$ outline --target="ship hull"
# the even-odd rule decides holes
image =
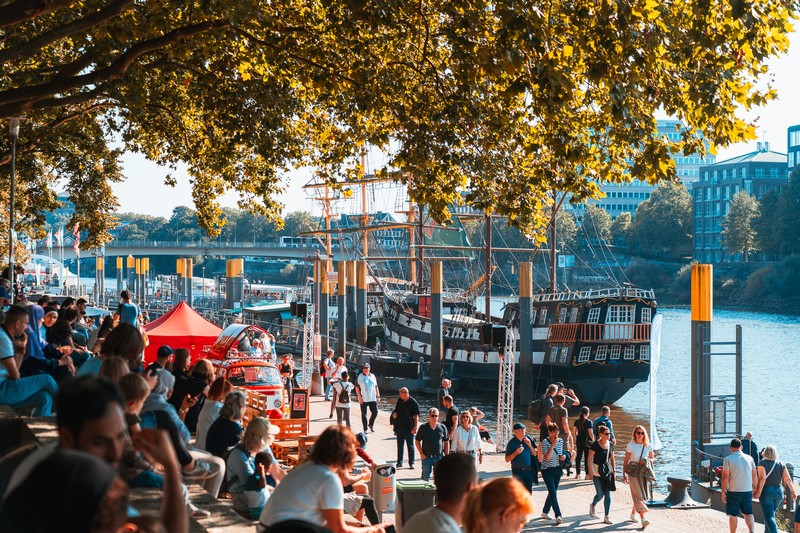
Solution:
[[[650,322],[656,311],[652,291],[622,289],[616,292],[587,292],[585,298],[570,292],[562,297],[545,297],[533,302],[531,353],[528,360],[533,362],[527,376],[534,376],[522,384],[519,351],[515,355],[517,392],[531,387],[533,397],[540,396],[550,383],[561,382],[575,390],[583,403],[593,405],[614,403],[635,385],[647,381],[650,370]],[[498,387],[500,348],[481,343],[480,330],[484,322],[467,316],[462,310],[451,309],[455,314],[446,313],[443,322],[443,348],[445,364],[452,368],[452,376],[459,379],[459,389],[496,393]],[[406,296],[405,300],[389,297],[384,298],[384,344],[389,350],[407,353],[413,361],[430,360],[431,349],[430,318],[417,312],[414,306],[415,296]],[[519,304],[508,304],[501,323],[508,324],[510,333],[519,338]]]

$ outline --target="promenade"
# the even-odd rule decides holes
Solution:
[[[589,504],[595,493],[592,482],[563,477],[558,494],[564,521],[562,525],[556,527],[553,521],[539,518],[547,493],[543,483],[534,487],[533,496],[536,514],[534,518],[524,527],[523,531],[577,530],[584,531],[641,531],[641,526],[628,521],[632,509],[629,488],[618,480],[618,490],[614,493],[610,518],[615,523],[609,524],[602,523],[602,502],[597,506],[600,519],[591,519],[588,515]],[[686,532],[727,531],[728,521],[724,514],[710,509],[686,510],[652,509],[648,514],[650,525],[646,531],[655,533]],[[377,461],[393,464],[396,460],[396,442],[389,423],[389,413],[381,410],[375,424],[375,433],[368,433],[369,440],[365,450]],[[496,452],[496,446],[483,443],[484,458],[479,470],[481,480],[510,475],[510,469],[502,452]],[[329,403],[319,396],[313,396],[310,405],[310,433],[318,434],[337,420],[329,418]],[[421,479],[421,461],[417,458],[414,470],[408,468],[408,461],[406,456],[405,466],[397,471],[397,480]],[[351,414],[352,429],[357,433],[362,430],[358,404],[354,402]],[[394,513],[388,512],[383,515],[385,521],[394,523]],[[740,519],[739,532],[748,533],[744,521]],[[420,404],[420,411],[426,413],[430,405]],[[427,423],[427,414],[420,416],[420,423]],[[757,523],[755,531],[763,531],[763,525]],[[621,462],[617,469],[619,477],[621,471]],[[618,446],[625,446],[621,441]]]

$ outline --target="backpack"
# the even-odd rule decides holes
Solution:
[[[347,403],[348,405],[350,402],[350,396],[349,391],[346,387],[346,383],[340,383],[341,390],[338,394],[337,398],[337,402],[343,404]]]
[[[541,420],[545,414],[544,409],[544,402],[546,395],[543,396],[534,400],[529,404],[528,409],[528,417],[530,421],[539,424]]]

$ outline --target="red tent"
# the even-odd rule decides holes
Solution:
[[[156,352],[161,345],[168,345],[174,349],[181,348],[189,349],[193,360],[197,359],[204,346],[214,344],[222,329],[205,319],[183,301],[166,314],[145,325],[144,329],[148,336],[149,344],[145,351],[145,363],[148,364],[156,360]]]

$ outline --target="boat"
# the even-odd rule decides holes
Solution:
[[[532,382],[520,383],[519,352],[515,353],[517,387],[532,387],[535,397],[540,396],[550,383],[561,382],[574,389],[584,404],[601,405],[615,402],[636,384],[647,381],[650,371],[650,349],[651,327],[657,308],[654,292],[624,284],[612,287],[579,291],[558,290],[552,273],[549,287],[532,296],[531,324],[521,325],[519,300],[506,303],[502,317],[492,317],[489,307],[491,279],[491,260],[487,259],[485,280],[487,287],[486,310],[481,314],[472,303],[457,295],[443,294],[443,361],[453,364],[452,377],[458,379],[462,390],[497,392],[501,349],[482,338],[481,331],[488,325],[503,325],[516,339],[518,349],[520,327],[530,327],[532,340]],[[417,291],[385,292],[383,299],[384,342],[387,350],[407,352],[413,362],[422,357],[429,362],[431,351],[431,294]],[[555,243],[555,215],[552,215],[550,242]],[[555,245],[550,252],[552,267],[556,264]],[[485,257],[491,258],[490,246]]]

